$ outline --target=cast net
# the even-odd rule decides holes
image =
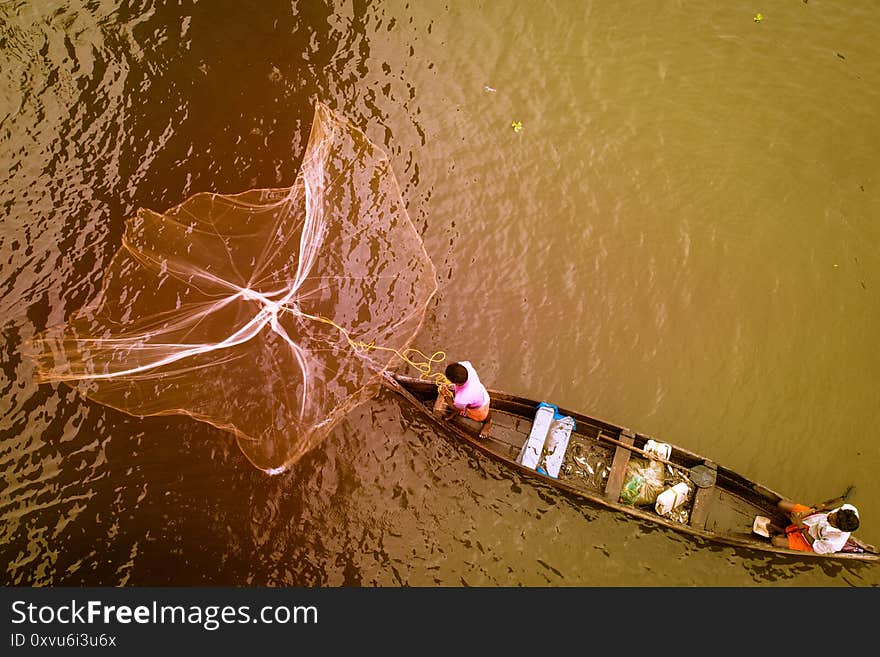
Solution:
[[[99,295],[64,324],[50,328],[29,342],[40,382],[64,382],[91,399],[137,416],[185,414],[233,433],[246,457],[258,468],[279,473],[322,440],[344,414],[376,393],[381,372],[408,348],[420,326],[427,305],[436,291],[436,271],[409,217],[386,154],[348,121],[318,102],[302,167],[291,188],[253,190],[234,195],[200,193],[162,214],[143,209],[127,222],[123,242],[107,269]],[[383,345],[382,350],[365,348],[368,344]]]

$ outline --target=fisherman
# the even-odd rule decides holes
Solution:
[[[445,371],[445,376],[453,385],[452,406],[444,416],[445,420],[450,420],[457,414],[483,423],[479,438],[487,437],[491,423],[490,410],[490,397],[487,390],[480,380],[470,361],[462,361],[448,365]]]
[[[842,551],[852,532],[856,531],[860,525],[858,510],[851,504],[834,505],[840,502],[840,498],[811,507],[786,500],[779,500],[777,507],[793,521],[785,529],[769,524],[769,520],[760,516],[755,520],[754,531],[771,539],[773,545],[799,551],[827,554]]]

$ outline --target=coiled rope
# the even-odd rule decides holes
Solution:
[[[424,380],[432,380],[438,388],[438,394],[447,394],[452,383],[445,375],[444,371],[432,372],[433,364],[445,362],[446,358],[446,353],[440,349],[429,356],[416,348],[407,348],[402,351],[391,347],[378,346],[373,342],[355,340],[347,330],[328,318],[322,316],[305,313],[297,308],[281,305],[280,309],[297,316],[306,318],[332,326],[338,330],[356,353],[360,353],[372,351],[382,351],[394,353],[400,359],[420,372],[419,379]]]

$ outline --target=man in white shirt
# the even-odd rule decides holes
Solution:
[[[827,554],[841,551],[853,532],[860,526],[858,510],[852,504],[843,504],[826,513],[824,505],[809,507],[782,499],[777,506],[791,518],[792,523],[785,528],[784,533],[778,533],[770,538],[774,545],[800,551],[811,551],[821,554]]]

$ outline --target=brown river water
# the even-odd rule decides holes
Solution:
[[[558,495],[439,433],[386,392],[351,412],[324,442],[281,475],[269,476],[251,466],[227,433],[185,417],[136,418],[82,399],[64,385],[35,384],[33,366],[21,354],[22,342],[94,297],[128,219],[140,206],[162,211],[201,191],[234,192],[293,184],[317,99],[342,112],[388,151],[414,224],[438,270],[439,288],[414,347],[472,361],[489,386],[598,416],[709,457],[804,503],[833,497],[852,484],[865,540],[880,544],[880,348],[880,60],[877,43],[880,6],[875,0],[699,1],[414,2],[150,2],[7,0],[0,2],[0,312],[3,327],[0,384],[0,556],[6,585],[535,586],[878,586],[880,566],[799,561],[712,545]]]

